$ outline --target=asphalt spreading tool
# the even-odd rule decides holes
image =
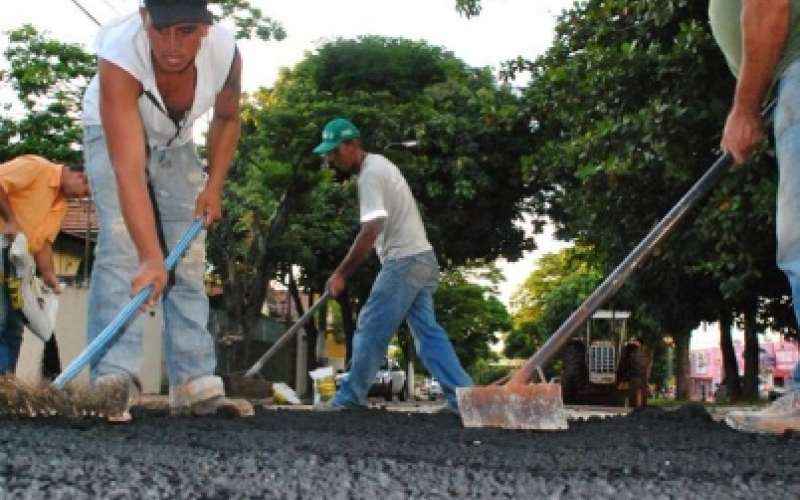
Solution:
[[[261,357],[244,375],[245,378],[252,378],[260,371],[267,362],[274,357],[276,353],[292,339],[303,325],[317,312],[330,297],[327,290],[305,313],[296,323],[285,332],[281,336]]]
[[[91,388],[73,387],[66,385],[75,378],[87,364],[107,349],[118,337],[122,328],[149,297],[153,289],[152,284],[137,293],[109,324],[49,385],[26,382],[12,377],[7,377],[0,380],[0,412],[16,416],[32,416],[57,414],[67,416],[101,415],[123,409],[127,404],[127,387],[110,387],[99,390]],[[204,227],[205,217],[196,219],[166,258],[165,265],[167,272],[173,271],[188,248]]]
[[[543,345],[540,349],[503,383],[489,386],[457,388],[457,397],[463,425],[467,427],[494,427],[510,429],[549,430],[564,430],[568,428],[560,383],[546,383],[542,370],[546,363],[559,352],[572,336],[602,304],[620,288],[630,274],[676,225],[722,178],[733,164],[733,156],[726,151],[706,172],[589,297],[584,301]],[[764,110],[765,124],[771,121],[774,102]],[[534,374],[539,374],[540,384],[530,384]]]
[[[278,339],[246,372],[242,371],[234,372],[227,375],[227,384],[232,392],[247,397],[261,399],[271,395],[274,400],[296,404],[293,400],[297,397],[289,387],[282,383],[268,381],[260,374],[261,370],[277,353],[283,347],[293,339],[303,325],[308,322],[330,297],[327,290],[302,316],[299,320],[281,335]]]

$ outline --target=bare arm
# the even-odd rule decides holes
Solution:
[[[238,144],[240,132],[240,111],[242,60],[237,48],[228,78],[222,90],[216,98],[213,117],[209,128],[207,140],[208,152],[208,172],[209,176],[206,188],[197,199],[195,218],[205,213],[207,217],[206,226],[222,218],[221,196],[225,181]]]
[[[789,9],[788,0],[742,0],[741,26],[743,41],[743,57],[732,108],[726,123],[721,144],[723,150],[730,151],[737,163],[743,163],[747,157],[763,136],[763,125],[760,110],[768,92],[783,51],[789,27]]]
[[[346,279],[368,258],[374,247],[375,241],[383,229],[385,220],[384,218],[377,218],[362,224],[361,229],[351,246],[350,250],[329,279],[327,288],[331,295],[335,297],[339,295],[345,287]]]
[[[52,248],[52,244],[48,241],[45,241],[40,250],[33,255],[34,261],[45,285],[55,292],[60,294],[60,284],[56,274]]]
[[[10,201],[8,196],[4,189],[0,186],[0,216],[5,222],[3,233],[8,234],[12,236],[19,232],[19,226],[14,216]]]
[[[141,84],[129,74],[114,64],[101,60],[99,64],[100,92],[100,115],[111,161],[119,188],[118,193],[123,218],[138,254],[141,266],[139,274],[134,280],[132,293],[137,292],[151,283],[155,289],[148,304],[152,306],[166,283],[167,277],[163,262],[163,253],[158,239],[153,207],[147,190],[145,140],[142,121],[137,102],[142,92]]]

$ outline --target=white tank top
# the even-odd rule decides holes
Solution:
[[[150,46],[139,11],[117,19],[104,26],[98,34],[95,47],[98,58],[108,61],[125,70],[142,84],[144,92],[137,102],[146,133],[148,144],[152,147],[180,146],[192,140],[192,130],[194,122],[212,108],[229,75],[235,53],[235,37],[224,28],[216,24],[210,27],[208,34],[202,41],[195,63],[197,70],[197,77],[193,107],[178,125],[167,115],[166,108],[158,91],[152,64]],[[82,120],[84,125],[101,125],[99,109],[99,81],[96,75],[90,83],[84,95]]]

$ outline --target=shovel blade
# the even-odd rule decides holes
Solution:
[[[463,425],[467,427],[492,427],[508,429],[543,430],[568,430],[566,414],[563,404],[560,384],[544,383],[542,384],[505,385],[457,388],[456,392]]]

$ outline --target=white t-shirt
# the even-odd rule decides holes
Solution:
[[[203,39],[195,61],[197,76],[195,95],[192,108],[182,121],[179,130],[166,113],[166,108],[158,91],[152,64],[150,47],[140,14],[136,12],[113,21],[103,27],[98,34],[95,45],[97,56],[118,66],[142,83],[144,91],[138,102],[147,137],[148,144],[152,147],[179,146],[192,140],[192,130],[194,122],[212,108],[229,75],[234,59],[236,43],[232,34],[219,25],[211,26],[207,36]],[[83,125],[101,125],[99,109],[99,78],[95,76],[87,88],[83,102]]]
[[[360,221],[364,223],[378,218],[386,218],[383,230],[376,240],[375,249],[381,262],[405,257],[421,253],[431,249],[414,197],[403,175],[395,165],[382,155],[368,154],[365,158],[357,179],[360,210]]]

